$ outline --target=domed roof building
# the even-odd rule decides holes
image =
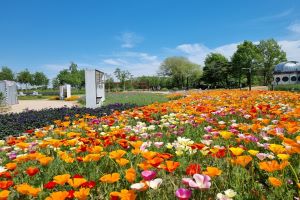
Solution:
[[[282,62],[275,66],[273,73],[274,82],[273,83],[274,85],[287,84],[300,84],[300,63],[296,61],[288,61],[286,62]]]

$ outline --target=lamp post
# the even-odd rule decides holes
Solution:
[[[241,68],[244,70],[248,70],[249,74],[249,91],[251,91],[252,77],[252,66],[248,68]]]

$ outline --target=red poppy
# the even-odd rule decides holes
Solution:
[[[14,184],[13,181],[0,181],[0,189],[5,190],[6,190]]]
[[[83,176],[79,174],[76,174],[72,177],[75,178],[85,178]]]
[[[74,190],[70,190],[68,191],[69,195],[66,197],[71,199],[75,197],[74,196],[75,191]]]
[[[12,177],[10,172],[7,171],[5,172],[0,173],[0,177],[4,177],[8,179],[11,179]]]
[[[43,186],[48,189],[53,189],[57,184],[57,183],[53,181],[50,181]]]
[[[33,176],[39,172],[39,169],[35,167],[29,167],[26,169],[26,173],[30,176]]]
[[[88,181],[84,183],[80,186],[83,187],[93,188],[96,184],[96,182],[94,181]]]
[[[199,164],[190,164],[186,169],[186,174],[189,175],[199,174],[201,171],[201,165]]]
[[[213,154],[211,154],[212,157],[221,158],[225,157],[226,155],[226,150],[224,149],[219,149],[218,152],[217,152]]]

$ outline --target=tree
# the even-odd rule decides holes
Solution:
[[[0,72],[0,80],[14,80],[14,75],[12,71],[9,67],[5,66],[3,66]]]
[[[25,69],[25,70],[18,73],[17,77],[17,81],[21,83],[26,85],[26,89],[28,88],[28,84],[31,83],[32,83],[32,74],[27,70],[29,69]]]
[[[49,80],[46,75],[42,72],[35,72],[32,76],[32,84],[36,86],[45,86],[46,88],[47,84],[48,86]]]
[[[116,68],[116,71],[115,69],[114,74],[119,81],[120,81],[123,86],[123,91],[125,91],[125,84],[126,80],[130,78],[131,76],[130,72],[126,70],[121,70],[120,68]]]
[[[287,60],[286,55],[286,53],[285,53],[274,39],[270,39],[268,40],[261,40],[259,44],[257,45],[260,55],[258,62],[262,65],[259,66],[262,66],[260,70],[263,77],[263,84],[265,85],[269,85],[272,81],[272,73],[275,65],[276,65]]]
[[[206,83],[211,84],[214,86],[220,86],[227,87],[230,85],[229,80],[229,78],[230,64],[227,58],[221,54],[217,53],[210,53],[205,59],[205,65],[203,69],[203,73],[202,80]]]
[[[185,85],[187,89],[188,89],[191,82],[193,83],[193,82],[196,78],[200,76],[201,72],[200,67],[200,65],[190,62],[187,58],[183,57],[169,57],[164,60],[160,67],[160,74],[164,75],[165,76],[171,76],[176,86],[179,87],[184,88]]]
[[[114,82],[113,77],[109,74],[105,74],[106,78],[105,81],[105,85],[107,86],[109,93],[113,88],[113,86]]]
[[[241,86],[243,76],[246,76],[248,85],[251,85],[251,79],[252,73],[255,69],[255,63],[258,63],[259,57],[259,51],[256,45],[255,45],[250,41],[244,41],[243,43],[237,46],[237,51],[233,54],[232,59],[232,67],[230,71],[230,72],[236,80],[237,78],[238,80],[238,85]]]
[[[64,69],[60,71],[56,78],[60,85],[66,84],[70,84],[73,87],[79,88],[83,87],[85,83],[85,79],[84,70],[78,70],[78,65],[72,62],[69,68],[68,69]]]

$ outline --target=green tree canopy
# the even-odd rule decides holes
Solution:
[[[69,68],[68,69],[64,69],[60,71],[56,78],[56,84],[57,82],[62,85],[65,84],[69,84],[73,87],[80,88],[84,86],[85,82],[85,77],[84,70],[79,70],[77,64],[76,64],[72,62]]]
[[[10,68],[6,66],[4,66],[1,68],[0,75],[0,80],[14,80],[14,74]]]
[[[178,87],[184,88],[185,85],[188,89],[190,84],[191,86],[191,83],[195,83],[195,81],[201,74],[200,65],[193,63],[186,58],[184,57],[169,57],[164,60],[160,67],[160,71],[159,73],[163,75],[172,77],[172,78],[177,86]]]
[[[42,72],[36,72],[31,76],[33,77],[32,80],[32,84],[36,86],[47,86],[49,82],[49,80],[46,75]]]
[[[123,87],[124,92],[125,90],[125,84],[126,80],[127,80],[131,77],[131,73],[127,70],[121,70],[120,68],[116,68],[116,71],[115,69],[114,74],[118,80],[122,83]]]
[[[26,88],[28,85],[28,84],[32,83],[33,78],[32,75],[28,70],[29,69],[25,69],[25,70],[18,73],[17,76],[17,80],[19,83],[26,84]]]
[[[265,85],[269,85],[272,81],[272,75],[274,68],[275,65],[279,64],[279,63],[287,60],[286,55],[286,54],[281,48],[277,42],[273,39],[268,39],[270,40],[261,40],[259,44],[257,45],[260,55],[258,62],[259,62],[260,66],[260,71],[263,77],[263,84]]]
[[[244,41],[243,43],[237,46],[237,50],[233,55],[231,59],[232,59],[232,65],[231,72],[234,77],[238,80],[238,85],[242,84],[241,83],[241,79],[245,76],[246,76],[248,85],[250,83],[250,79],[249,70],[247,70],[251,68],[253,72],[253,69],[254,63],[257,63],[259,59],[260,55],[257,46],[250,41]]]
[[[225,87],[229,86],[229,78],[230,68],[230,64],[227,58],[221,54],[217,53],[210,53],[205,59],[205,65],[203,69],[203,74],[202,79],[205,83],[212,84],[213,86],[217,86],[216,85]]]

